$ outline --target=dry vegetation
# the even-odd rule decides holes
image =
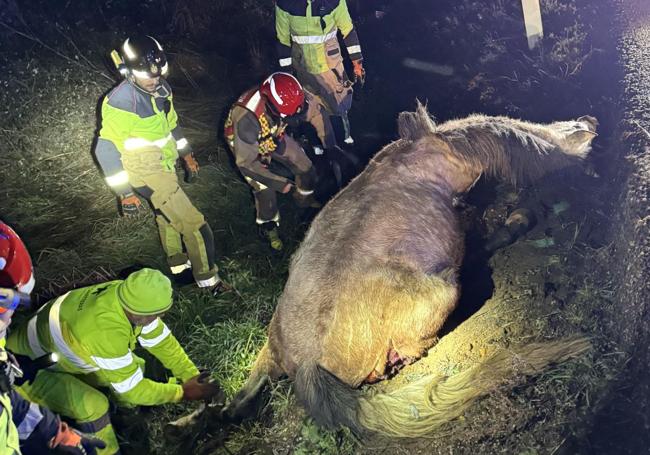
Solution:
[[[172,85],[177,88],[179,112],[202,165],[199,182],[185,188],[214,228],[220,266],[238,292],[214,299],[187,287],[178,289],[176,304],[167,319],[177,337],[201,367],[210,368],[229,396],[240,387],[260,345],[285,278],[288,257],[305,230],[303,215],[284,203],[283,233],[289,247],[285,256],[275,257],[257,237],[250,193],[233,168],[218,135],[225,107],[241,91],[273,67],[272,1],[149,0],[134,7],[132,1],[88,2],[77,7],[34,0],[32,8],[13,0],[0,0],[0,41],[13,44],[0,48],[0,111],[1,177],[0,215],[24,235],[36,262],[37,292],[42,300],[76,286],[116,277],[122,269],[138,264],[163,268],[164,261],[151,212],[129,219],[118,217],[116,201],[101,178],[91,155],[98,99],[113,85],[112,75],[104,65],[107,50],[143,23],[166,44],[172,59]],[[482,309],[443,338],[426,359],[404,370],[387,388],[433,373],[455,376],[497,348],[580,333],[592,337],[594,350],[588,355],[529,379],[517,376],[428,441],[367,440],[360,445],[344,430],[331,434],[315,427],[295,404],[289,383],[276,384],[262,419],[229,432],[226,442],[220,428],[202,436],[199,446],[206,453],[392,453],[570,453],[571,442],[583,436],[581,427],[599,407],[598,397],[625,358],[610,341],[605,323],[613,309],[612,278],[594,264],[605,263],[610,249],[603,213],[606,187],[585,177],[566,191],[556,183],[545,183],[544,190],[509,196],[508,190],[498,189],[496,203],[483,213],[505,213],[522,204],[544,214],[537,228],[518,243],[497,253],[491,260],[495,292]],[[368,42],[367,60],[378,62],[382,57],[371,52],[408,55],[452,65],[457,71],[452,79],[436,82],[430,101],[452,92],[475,104],[452,106],[455,115],[471,108],[538,119],[586,113],[587,103],[578,94],[583,68],[599,50],[593,47],[592,30],[586,25],[599,12],[588,1],[548,0],[541,2],[549,25],[542,49],[528,54],[516,2],[441,2],[435,11],[420,16],[407,31],[401,25],[418,1],[408,0],[405,6],[386,10],[384,47]],[[140,425],[123,424],[124,453],[171,453],[162,435],[163,425],[192,407],[168,406],[140,413]],[[473,212],[467,219],[488,235],[499,221]],[[413,104],[409,89],[419,95],[417,82],[405,82],[403,104]],[[381,111],[381,106],[365,98],[354,109]],[[550,215],[554,203],[569,202],[569,212]],[[365,15],[360,25],[370,39],[374,22]],[[547,97],[567,99],[563,105],[530,102]],[[556,245],[539,249],[533,241],[551,237]],[[442,46],[418,45],[412,34]],[[380,63],[376,63],[375,81],[383,77]],[[372,129],[372,119],[357,128]],[[385,117],[397,115],[386,107]],[[362,11],[362,2],[349,2]],[[148,438],[139,433],[145,425]]]

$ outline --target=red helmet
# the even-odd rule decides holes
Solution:
[[[22,293],[27,294],[31,293],[35,284],[31,259],[29,254],[25,246],[18,235],[8,226],[0,221],[0,286],[17,290]]]
[[[282,117],[294,115],[301,110],[305,98],[303,88],[297,79],[289,73],[277,72],[271,75],[262,83],[259,91],[270,102],[272,106]]]

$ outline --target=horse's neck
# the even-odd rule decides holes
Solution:
[[[437,150],[430,155],[428,162],[428,167],[425,178],[434,184],[439,186],[443,182],[445,187],[450,194],[461,194],[470,190],[482,173],[482,168],[467,160],[461,159],[448,151],[443,151]]]

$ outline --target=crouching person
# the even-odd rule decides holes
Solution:
[[[122,406],[153,405],[211,398],[219,391],[216,385],[200,379],[199,372],[160,317],[172,306],[172,290],[170,280],[160,272],[152,269],[143,269],[128,276],[126,280],[117,280],[71,291],[64,295],[47,303],[27,322],[11,333],[7,345],[12,352],[36,359],[48,353],[57,353],[60,359],[56,366],[38,372],[32,383],[22,385],[18,390],[28,399],[76,421],[80,430],[95,433],[107,446],[100,454],[113,454],[119,452],[118,442],[110,421],[108,397],[97,388],[109,389],[110,397]],[[137,342],[159,360],[181,384],[155,382],[144,377],[144,360],[132,353]]]
[[[256,205],[257,223],[273,249],[281,250],[283,246],[278,234],[280,216],[278,211],[276,193],[289,193],[295,185],[294,197],[300,206],[320,206],[313,197],[315,178],[315,170],[312,163],[300,145],[292,138],[285,134],[286,118],[300,113],[304,107],[305,95],[302,87],[296,78],[286,73],[274,73],[259,86],[251,89],[242,94],[230,110],[225,126],[225,137],[240,171],[253,190]],[[279,162],[293,172],[296,182],[274,172],[269,166],[272,160]]]
[[[5,350],[6,336],[14,311],[30,305],[30,295],[35,283],[30,255],[19,236],[7,225],[0,221],[0,453],[4,455],[33,455],[49,453],[55,450],[74,455],[96,455],[96,448],[104,448],[104,443],[91,435],[83,433],[69,426],[50,410],[42,406],[29,402],[16,392],[13,386],[32,380],[34,372],[41,366],[52,363],[52,358],[46,361],[18,363],[13,355]]]

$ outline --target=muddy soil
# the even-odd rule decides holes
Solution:
[[[598,116],[601,123],[587,173],[578,170],[549,177],[526,189],[480,181],[458,209],[468,234],[461,303],[429,355],[373,390],[389,390],[428,374],[452,375],[480,361],[496,349],[579,334],[591,337],[594,348],[590,354],[530,378],[515,377],[429,440],[405,441],[369,440],[357,446],[345,432],[323,433],[313,427],[293,401],[289,383],[277,384],[261,421],[217,435],[203,446],[208,453],[486,453],[613,453],[647,430],[647,328],[634,322],[647,320],[648,232],[647,191],[650,174],[644,147],[650,141],[633,122],[639,120],[648,131],[647,73],[627,52],[630,40],[642,54],[648,31],[643,26],[628,35],[623,31],[633,12],[621,18],[619,2],[591,2],[584,0],[542,1],[548,34],[541,51],[527,51],[517,2],[475,2],[402,0],[377,2],[350,1],[364,48],[369,81],[357,91],[351,117],[360,159],[367,159],[395,136],[395,117],[400,110],[413,110],[415,97],[428,101],[429,109],[440,121],[474,112],[511,115],[537,121],[560,120],[587,114]],[[163,267],[152,219],[116,220],[113,198],[105,188],[90,156],[97,100],[110,84],[102,53],[144,22],[170,47],[182,114],[190,118],[189,133],[209,177],[188,190],[213,225],[228,271],[243,285],[265,281],[265,293],[244,293],[247,303],[236,300],[199,309],[195,314],[173,313],[173,330],[184,343],[199,337],[187,327],[197,319],[203,328],[226,322],[236,325],[249,316],[255,322],[233,331],[238,338],[231,345],[250,344],[249,326],[260,330],[270,319],[273,302],[281,290],[289,253],[298,243],[310,215],[296,212],[283,200],[283,230],[290,251],[285,256],[269,258],[242,208],[251,206],[247,188],[238,178],[217,134],[221,114],[238,94],[273,68],[271,2],[242,2],[240,7],[213,1],[201,11],[201,2],[109,2],[98,9],[89,2],[77,9],[42,3],[41,10],[10,1],[0,14],[0,38],[13,46],[2,48],[2,136],[10,161],[0,174],[6,183],[0,205],[3,215],[26,235],[36,256],[40,292],[47,296],[73,286],[112,277],[113,271],[137,262]],[[161,436],[162,424],[182,411],[165,409],[143,414],[150,436],[146,442],[139,431],[126,432],[125,453],[170,453]],[[514,242],[488,255],[483,249],[513,211],[524,207],[534,214],[537,223]],[[224,374],[243,379],[250,362],[241,361]],[[219,369],[205,346],[192,353]],[[622,406],[620,389],[634,397],[639,407]],[[620,121],[627,97],[634,99],[622,125]],[[623,78],[619,55],[634,78]],[[137,232],[137,250],[123,251]],[[202,108],[206,100],[211,104],[206,115],[192,116]],[[626,361],[631,370],[614,382]],[[621,97],[620,80],[633,92]],[[635,454],[648,447],[638,444],[627,452]],[[625,167],[623,157],[631,153],[636,157]],[[45,16],[57,19],[38,29]],[[209,21],[213,14],[229,21]],[[614,427],[609,414],[618,416]]]

